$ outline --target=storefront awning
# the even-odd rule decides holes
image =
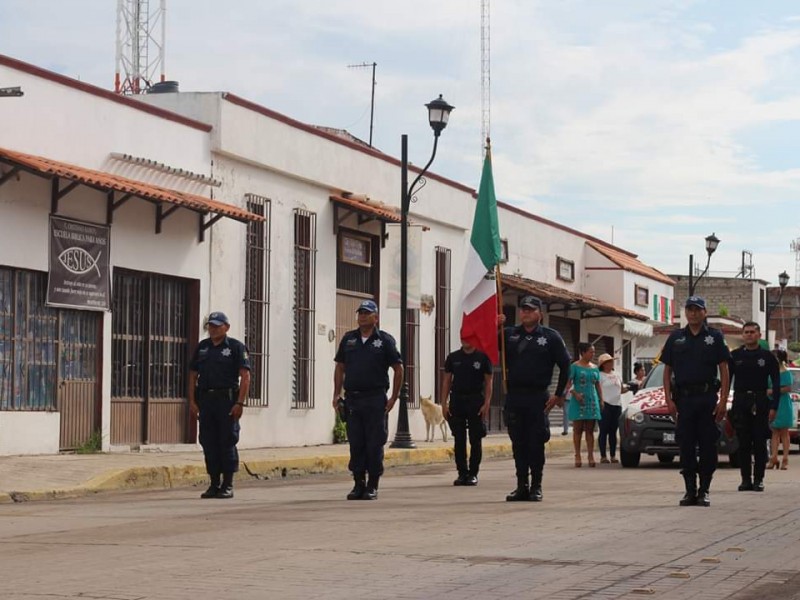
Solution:
[[[553,286],[549,284],[513,275],[502,274],[502,284],[504,288],[516,290],[524,294],[529,293],[537,296],[548,306],[548,310],[562,308],[566,310],[579,310],[582,318],[607,316],[620,317],[635,321],[648,321],[647,317],[634,311],[623,308],[601,300],[593,296],[581,294]]]
[[[650,323],[635,321],[627,318],[623,318],[623,331],[635,337],[653,337],[653,325]]]
[[[205,197],[138,181],[110,173],[86,168],[43,157],[0,148],[0,163],[12,167],[7,171],[0,170],[0,186],[21,170],[52,181],[51,212],[57,215],[59,201],[80,184],[107,193],[107,223],[111,224],[114,210],[131,198],[135,197],[154,203],[156,207],[156,233],[160,233],[162,221],[180,207],[199,213],[200,219],[199,237],[202,242],[204,231],[221,218],[226,217],[242,222],[263,221],[264,217],[232,205]],[[62,186],[61,179],[71,182]]]

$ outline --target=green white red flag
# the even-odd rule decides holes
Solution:
[[[497,321],[498,310],[495,269],[502,257],[502,250],[498,224],[497,207],[491,164],[491,149],[487,148],[480,184],[463,282],[461,339],[487,354],[493,364],[498,364],[498,344]]]

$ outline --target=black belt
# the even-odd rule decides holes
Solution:
[[[359,390],[345,390],[346,396],[350,396],[355,397],[372,395],[379,394],[386,394],[386,388],[371,388],[373,389]]]
[[[767,396],[767,390],[760,390],[756,391],[750,390],[734,390],[734,396],[738,395],[759,396]]]
[[[710,392],[716,392],[718,387],[713,383],[695,383],[691,384],[684,384],[678,385],[678,391],[681,396],[685,396]]]
[[[459,392],[451,391],[451,399],[462,399],[466,400],[473,399],[483,399],[483,391],[465,392]]]
[[[237,388],[206,388],[208,389],[204,389],[201,391],[208,393],[225,392],[230,391]]]

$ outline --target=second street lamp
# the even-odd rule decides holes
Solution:
[[[690,253],[689,260],[688,296],[694,296],[696,287],[699,282],[707,272],[710,264],[711,255],[715,252],[720,242],[720,240],[713,233],[705,238],[705,243],[707,255],[707,262],[705,268],[695,281],[693,278],[694,276],[694,257]]]
[[[778,275],[778,279],[780,290],[778,298],[773,304],[770,304],[768,295],[767,298],[765,319],[765,333],[767,344],[769,345],[769,330],[770,319],[772,311],[780,305],[782,296],[790,278],[787,272],[785,270]]]
[[[429,122],[434,134],[434,142],[431,157],[425,166],[419,173],[410,186],[408,186],[408,138],[406,134],[401,135],[401,261],[400,278],[401,282],[400,299],[400,352],[403,363],[404,371],[399,400],[398,422],[395,438],[390,446],[394,448],[416,448],[410,434],[408,418],[408,391],[407,370],[408,358],[407,335],[408,241],[408,215],[410,204],[414,195],[420,188],[416,187],[420,184],[424,185],[423,177],[435,158],[439,136],[448,124],[449,116],[454,107],[450,105],[440,96],[426,105],[429,115]]]

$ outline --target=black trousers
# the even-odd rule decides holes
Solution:
[[[207,472],[212,475],[237,472],[239,467],[239,457],[236,445],[239,441],[240,431],[239,421],[235,419],[229,414],[237,399],[238,392],[233,390],[214,392],[198,391],[199,423],[199,440],[203,450]]]
[[[548,398],[547,391],[539,393],[527,394],[523,396],[518,396],[509,391],[504,412],[508,432],[511,439],[518,484],[527,483],[529,473],[535,478],[541,478],[545,461],[545,443],[550,439],[549,422],[544,412],[544,407]]]
[[[347,396],[347,407],[348,413],[346,425],[350,451],[349,469],[357,479],[363,479],[367,473],[370,479],[375,480],[383,474],[384,447],[388,438],[388,416],[385,411],[387,399],[383,392],[373,396],[354,398]]]
[[[599,430],[599,449],[602,458],[606,457],[606,447],[608,443],[612,459],[616,454],[617,438],[617,434],[622,407],[617,405],[611,405],[604,402],[604,407],[602,412]]]
[[[477,476],[482,457],[482,440],[484,433],[483,423],[478,413],[483,403],[482,396],[464,398],[452,397],[449,406],[450,415],[448,421],[454,440],[454,456],[457,470],[460,475],[472,475]],[[467,434],[470,446],[469,465],[467,462]]]
[[[769,413],[769,402],[766,394],[750,394],[734,393],[734,399],[732,410],[733,422],[739,443],[738,455],[742,480],[750,480],[752,475],[756,481],[763,481],[765,472],[767,457],[767,448],[766,444],[769,433],[768,417]]]
[[[711,477],[716,469],[718,461],[716,445],[720,434],[715,421],[714,413],[717,401],[717,392],[707,392],[700,394],[680,397],[677,404],[679,412],[676,427],[676,437],[680,450],[680,463],[684,474],[689,476],[698,474],[702,477]]]

